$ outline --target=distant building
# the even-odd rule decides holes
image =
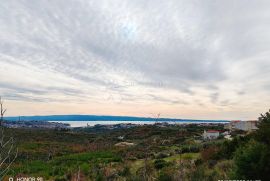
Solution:
[[[232,140],[232,139],[231,135],[227,135],[223,137],[228,140]]]
[[[208,140],[217,139],[218,138],[220,134],[219,131],[215,130],[211,130],[205,131],[204,129],[203,138],[204,140]]]
[[[120,140],[123,140],[124,138],[124,136],[118,136],[119,141]]]
[[[121,142],[116,144],[115,145],[115,146],[120,147],[126,147],[132,146],[136,145],[133,143],[125,142]]]
[[[230,135],[229,131],[226,131],[222,133],[220,134],[224,136]]]
[[[224,126],[225,129],[229,129],[230,131],[239,130],[248,131],[252,131],[258,129],[257,126],[258,121],[254,120],[243,121],[237,120],[233,120],[235,121],[232,121]]]

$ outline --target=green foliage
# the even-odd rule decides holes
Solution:
[[[88,174],[88,173],[90,169],[90,164],[88,163],[82,163],[80,166],[80,168],[84,174]]]
[[[26,173],[30,173],[28,172],[37,174],[40,173],[48,173],[50,169],[50,168],[47,164],[43,164],[45,163],[41,161],[36,160],[38,161],[33,161],[28,164],[25,171]]]
[[[162,152],[156,155],[157,160],[158,159],[160,159],[164,158],[169,157],[169,155],[165,153]]]
[[[187,125],[184,129],[177,125],[165,127],[161,127],[150,125],[143,126],[120,130],[112,130],[104,132],[88,132],[71,131],[39,130],[10,129],[10,133],[12,133],[19,144],[19,151],[18,158],[13,167],[13,175],[20,173],[25,175],[38,176],[44,176],[46,180],[56,180],[61,181],[73,179],[80,172],[82,180],[145,180],[155,178],[159,180],[172,180],[178,177],[179,171],[179,160],[181,159],[186,173],[190,172],[193,168],[192,164],[194,160],[198,160],[200,156],[199,152],[202,148],[203,143],[199,143],[193,136],[200,137],[203,127],[194,125]],[[113,146],[120,141],[116,138],[125,134],[125,140],[135,143],[135,146],[121,148]],[[211,142],[208,146],[211,144],[218,145],[216,142]],[[208,165],[202,163],[199,165]]]
[[[218,156],[218,155],[220,148],[216,146],[213,146],[206,148],[201,151],[201,156],[202,160],[206,162],[214,160],[217,160]]]
[[[47,178],[52,177],[56,180],[69,180],[70,174],[69,176],[70,171],[73,173],[77,172],[79,167],[81,171],[86,175],[90,174],[91,165],[96,165],[95,178],[98,178],[102,180],[103,176],[102,172],[100,172],[99,164],[104,164],[112,162],[118,162],[122,159],[117,155],[111,152],[107,151],[103,151],[101,152],[90,152],[86,153],[72,154],[54,158],[53,160],[45,162],[43,161],[31,161],[25,165],[22,169],[14,169],[15,172],[20,173],[29,174],[38,176],[42,175],[42,176]]]
[[[188,153],[193,152],[191,153],[196,153],[200,152],[201,146],[196,144],[193,145],[189,144],[190,145],[185,145],[181,147],[181,153]]]
[[[270,174],[270,151],[265,144],[257,142],[258,141],[250,140],[246,145],[239,148],[236,152],[234,158],[235,167],[234,171],[233,176],[234,177],[238,179],[257,179],[266,180],[269,178]]]
[[[239,178],[246,179],[258,179],[265,180],[269,179],[270,175],[270,112],[267,112],[259,117],[258,130],[254,133],[249,136],[254,138],[244,145],[238,148],[234,156],[234,161],[235,165],[232,177],[239,179]]]
[[[270,145],[270,111],[263,114],[259,117],[258,129],[259,128],[256,132],[256,139],[260,142],[262,142],[266,144]]]
[[[131,175],[129,167],[125,166],[123,170],[118,174],[121,176],[127,176]]]
[[[73,161],[80,162],[86,162],[91,160],[98,159],[101,161],[110,162],[115,161],[113,162],[117,162],[121,161],[121,158],[117,156],[110,152],[103,151],[101,152],[92,152],[86,153],[72,154],[64,156],[59,157],[54,160],[56,162],[62,162],[64,161],[65,163],[70,162],[75,162]]]
[[[188,178],[184,180],[197,181],[212,181],[223,180],[227,180],[229,179],[227,174],[230,173],[227,171],[231,170],[232,165],[231,161],[221,161],[212,168],[207,167],[207,163],[204,163],[196,167],[193,171],[188,174]]]
[[[106,180],[103,174],[102,173],[98,173],[96,177],[96,181],[105,181]]]
[[[167,166],[169,164],[164,160],[162,159],[158,159],[154,161],[154,167],[157,169],[162,169],[162,168]]]
[[[250,139],[250,137],[249,136],[241,137],[243,136],[238,136],[231,140],[225,140],[220,147],[220,149],[218,153],[216,154],[216,158],[219,159],[232,159],[236,150],[242,145],[246,144]]]
[[[158,178],[158,181],[173,181],[173,179],[172,175],[171,175],[167,173],[161,172]]]
[[[193,181],[200,181],[205,180],[206,174],[205,167],[203,165],[198,167],[197,168],[194,172],[193,171],[190,175],[190,180]]]

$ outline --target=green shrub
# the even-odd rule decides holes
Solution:
[[[161,172],[161,173],[158,178],[158,181],[172,181],[173,179],[172,175],[169,175],[171,174]]]
[[[157,169],[162,169],[162,168],[167,166],[169,164],[164,160],[162,159],[158,159],[154,161],[154,167]]]
[[[236,152],[234,158],[235,167],[234,170],[233,177],[239,179],[257,179],[266,180],[269,178],[270,172],[270,151],[266,145],[262,143],[257,142],[253,140],[252,140],[244,146],[240,147]]]
[[[90,167],[89,163],[82,163],[80,166],[80,168],[84,174],[88,174],[90,169]]]
[[[159,153],[158,155],[157,153],[156,159],[160,159],[164,158],[169,157],[169,154],[163,153]]]
[[[125,177],[130,175],[131,174],[130,171],[129,167],[125,166],[123,170],[118,174],[121,176],[125,176]]]
[[[205,171],[206,173],[205,167],[206,166],[202,165],[198,167],[197,167],[195,171],[190,174],[190,180],[193,181],[204,181],[206,176],[206,175]]]
[[[260,142],[262,142],[268,145],[270,145],[270,109],[269,112],[266,113],[261,115],[259,118],[258,127],[259,128],[256,132],[256,140]]]

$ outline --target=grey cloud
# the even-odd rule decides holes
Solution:
[[[245,95],[246,93],[246,91],[238,91],[237,94],[240,95]]]
[[[31,102],[52,102],[58,100],[56,101],[61,101],[56,99],[42,98],[35,97],[28,95],[23,95],[16,93],[3,93],[3,98],[5,98],[7,100],[14,100],[18,101],[18,100],[22,101]]]
[[[43,1],[39,2],[11,3],[10,7],[20,9],[19,13],[7,12],[6,19],[7,28],[16,33],[16,41],[23,42],[27,42],[24,46],[12,44],[14,53],[13,56],[27,56],[31,53],[36,53],[41,57],[45,57],[46,64],[43,60],[33,59],[27,60],[38,66],[48,66],[58,71],[73,75],[78,73],[77,78],[89,81],[76,70],[87,71],[91,71],[91,65],[95,56],[100,57],[105,61],[98,66],[102,67],[108,64],[113,67],[126,68],[121,66],[124,62],[128,62],[127,66],[131,66],[136,71],[140,71],[146,76],[154,81],[157,79],[170,79],[170,77],[178,77],[175,81],[167,80],[170,84],[175,85],[184,80],[190,80],[207,81],[222,78],[221,72],[218,63],[207,59],[206,51],[202,49],[189,46],[185,41],[178,38],[170,40],[172,41],[168,48],[161,48],[157,43],[162,43],[157,40],[151,46],[140,43],[133,43],[123,44],[119,38],[114,32],[117,31],[117,21],[123,17],[118,12],[110,11],[106,15],[102,10],[105,3],[98,4],[92,3],[98,6],[94,8],[91,3],[87,5],[84,1],[79,1],[73,11],[70,7],[75,1],[68,1],[64,4],[60,2],[50,2]],[[20,18],[14,23],[8,23],[9,19],[19,15]],[[6,42],[4,42],[1,49],[3,50],[10,45]],[[147,15],[144,9],[139,9],[146,18]],[[163,38],[166,38],[166,32],[163,32],[161,28],[158,33],[164,33]],[[32,34],[30,29],[37,29],[37,32]],[[133,10],[127,2],[124,8],[128,7]],[[151,19],[147,18],[147,22],[142,23],[150,23]],[[116,15],[116,18],[110,17],[110,15]],[[167,19],[161,19],[165,24]],[[171,37],[176,32],[171,31]],[[33,44],[37,46],[29,46]],[[76,26],[76,23],[81,24]]]
[[[40,95],[41,94],[47,94],[45,93],[49,90],[41,90],[33,88],[27,88],[23,87],[10,84],[6,83],[1,83],[0,81],[0,85],[1,89],[7,89],[9,91],[15,91],[17,93],[28,93]]]
[[[26,86],[15,85],[6,83],[0,83],[1,90],[2,89],[6,89],[17,92],[18,93],[29,93],[38,95],[43,94],[45,94],[51,91],[52,92],[57,92],[67,94],[74,94],[78,95],[78,94],[82,93],[82,91],[75,89],[59,87],[52,87],[54,86],[46,87],[34,88],[33,87],[29,88],[26,88]]]
[[[194,95],[193,88],[202,85],[211,91],[216,91],[210,96],[211,102],[216,103],[220,97],[218,84],[229,80],[227,69],[234,66],[236,62],[241,62],[250,57],[254,57],[268,51],[270,43],[270,37],[266,32],[270,31],[268,20],[270,17],[268,1],[246,1],[244,7],[242,2],[230,1],[215,2],[210,0],[204,2],[183,0],[165,1],[161,0],[155,1],[118,1],[111,2],[103,0],[99,1],[76,0],[45,1],[26,0],[20,1],[10,0],[0,5],[0,54],[15,58],[14,63],[26,62],[49,72],[57,72],[96,86],[102,86],[120,94],[128,93],[126,88],[132,86],[114,79],[119,76],[125,78],[127,82],[132,82],[136,85],[157,88],[168,88]],[[68,95],[79,94],[84,95],[81,91],[47,87],[43,89],[14,87],[13,85],[3,85],[9,89],[16,89],[18,93],[26,92],[36,94],[44,94],[48,91],[53,90]],[[264,64],[262,71],[267,74],[269,70],[269,59],[260,61]],[[153,99],[174,103],[175,102],[157,97]],[[257,67],[255,61],[248,62]],[[254,69],[255,74],[261,70]],[[6,59],[0,61],[12,61]],[[163,83],[159,87],[158,83]]]
[[[230,101],[228,100],[224,100],[220,102],[220,105],[224,106],[228,106],[230,103]]]
[[[147,97],[149,97],[155,101],[160,102],[172,104],[180,104],[187,105],[188,103],[186,101],[180,100],[177,98],[172,99],[166,98],[159,96],[154,95],[152,94],[148,94]]]
[[[217,92],[213,93],[210,95],[210,97],[212,103],[216,103],[218,101],[219,97],[219,93]]]
[[[64,99],[60,99],[56,97],[52,98],[45,95],[50,94],[59,94],[67,96],[71,96],[77,99],[82,99],[89,98],[89,95],[86,96],[84,92],[80,90],[71,88],[56,87],[54,86],[42,87],[36,88],[24,86],[9,84],[0,82],[0,88],[1,96],[8,100],[19,100],[35,102],[65,102],[69,100]]]

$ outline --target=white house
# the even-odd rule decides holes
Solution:
[[[203,138],[203,139],[207,140],[216,139],[218,138],[220,134],[219,131],[215,130],[211,130],[205,131],[204,129]]]
[[[257,126],[257,122],[259,121],[252,120],[246,121],[234,120],[236,121],[231,121],[231,122],[225,125],[225,129],[228,129],[232,131],[232,130],[236,130],[251,131],[258,129]]]

